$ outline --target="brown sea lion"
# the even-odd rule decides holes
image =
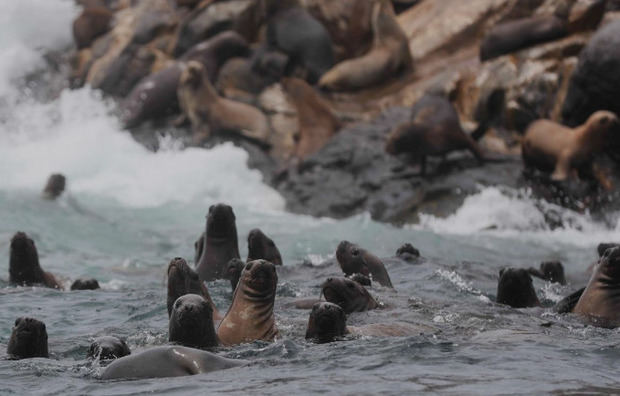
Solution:
[[[90,46],[95,39],[107,32],[110,28],[114,14],[109,10],[103,7],[86,7],[73,23],[73,36],[78,49],[82,49]]]
[[[522,143],[522,155],[526,166],[537,168],[543,171],[552,171],[551,179],[558,181],[565,180],[579,172],[592,175],[607,189],[611,188],[610,182],[606,178],[593,164],[594,157],[605,150],[606,146],[618,132],[619,124],[617,116],[613,112],[603,111],[597,111],[591,115],[584,124],[575,128],[569,128],[548,120],[537,120],[528,127]]]
[[[230,260],[234,258],[240,258],[238,246],[237,232],[234,213],[232,207],[221,203],[210,206],[206,219],[206,228],[202,255],[197,265],[196,270],[201,281],[211,281],[217,279],[227,279],[227,266]]]
[[[585,290],[579,299],[573,311],[575,313],[583,315],[587,318],[590,323],[596,326],[613,328],[620,326],[620,300],[618,299],[620,286],[620,247],[613,247],[605,251],[593,273]]]
[[[194,135],[193,139],[195,143],[200,143],[211,135],[211,132],[235,132],[260,143],[267,145],[270,129],[267,118],[261,111],[254,107],[245,103],[233,101],[219,96],[209,80],[202,64],[196,61],[190,61],[181,75],[177,94],[181,108],[191,122]]]
[[[566,285],[566,280],[562,264],[558,261],[550,261],[546,262],[542,262],[539,269],[533,268],[529,268],[528,271],[531,275],[552,282],[560,283],[562,285]]]
[[[39,263],[38,253],[34,241],[22,232],[17,232],[11,239],[10,251],[9,274],[10,276],[9,281],[13,284],[30,286],[40,284],[51,288],[62,289],[61,285],[51,273],[43,271]]]
[[[178,257],[171,260],[168,266],[167,273],[168,282],[167,283],[167,303],[168,315],[170,316],[172,311],[173,305],[177,299],[186,294],[193,294],[200,295],[211,307],[213,319],[219,321],[222,317],[212,300],[205,283],[200,281],[198,275],[187,263],[183,258]]]
[[[234,293],[232,304],[218,328],[217,334],[223,345],[233,345],[250,342],[256,340],[273,341],[278,334],[273,311],[277,281],[276,267],[270,262],[263,260],[255,260],[246,264]]]
[[[336,256],[338,262],[345,275],[349,276],[356,273],[360,273],[366,276],[372,276],[372,280],[386,287],[393,288],[392,282],[386,269],[383,263],[379,258],[368,251],[358,246],[347,241],[341,241],[337,247]]]
[[[248,256],[246,262],[248,262],[259,259],[263,259],[272,263],[277,266],[283,265],[281,255],[273,240],[268,237],[259,229],[252,229],[248,235]]]
[[[103,336],[95,339],[91,344],[87,353],[87,357],[92,359],[107,360],[114,360],[131,354],[131,352],[125,341],[113,336]]]
[[[388,0],[375,0],[372,11],[371,22],[373,34],[373,44],[371,49],[364,55],[360,57],[343,61],[339,63],[323,75],[318,83],[321,88],[335,91],[361,89],[379,83],[392,77],[402,70],[412,69],[412,59],[409,47],[409,40],[396,19],[392,5]]]
[[[202,349],[218,346],[219,342],[214,326],[213,308],[202,296],[195,294],[185,294],[177,299],[174,303],[172,311],[169,318],[169,341],[190,347]]]
[[[508,268],[501,269],[499,273],[500,277],[498,282],[496,302],[501,304],[505,304],[515,308],[521,308],[539,306],[541,305],[533,286],[531,277],[527,270],[523,269]]]
[[[43,198],[51,200],[55,199],[61,195],[64,191],[66,186],[66,179],[64,175],[60,174],[51,174],[48,180],[42,194]]]
[[[327,302],[331,302],[338,305],[348,314],[354,312],[362,312],[380,307],[376,301],[364,287],[355,281],[345,278],[328,278],[322,285],[322,292]]]
[[[97,280],[93,278],[81,278],[76,280],[71,284],[70,290],[74,291],[77,290],[95,290],[100,288],[100,286]]]
[[[7,353],[11,359],[22,359],[39,357],[49,358],[48,347],[48,336],[46,331],[46,327],[44,323],[36,319],[25,317],[19,317],[15,322],[7,348]]]
[[[424,96],[413,106],[411,120],[396,127],[388,136],[385,148],[387,152],[393,155],[404,153],[408,153],[415,159],[420,160],[421,174],[426,174],[426,156],[442,156],[452,151],[468,149],[481,163],[485,157],[482,151],[472,137],[465,133],[461,127],[458,115],[454,107],[445,97],[429,94]]]
[[[297,110],[299,129],[299,137],[295,151],[295,157],[303,159],[321,149],[341,127],[340,121],[336,118],[332,112],[329,104],[310,86],[303,80],[296,78],[284,78],[281,82],[283,88]]]

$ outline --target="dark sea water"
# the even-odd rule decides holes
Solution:
[[[620,241],[617,213],[608,213],[605,225],[590,218],[529,199],[527,192],[488,187],[468,199],[454,215],[444,220],[424,215],[420,224],[399,228],[374,222],[365,214],[344,220],[320,219],[286,213],[283,199],[262,181],[261,174],[246,167],[247,153],[228,144],[209,150],[180,148],[181,144],[162,132],[162,151],[150,153],[120,129],[111,104],[89,89],[59,92],[50,100],[38,100],[57,80],[45,77],[43,53],[70,45],[70,24],[77,11],[69,0],[1,0],[0,5],[0,237],[0,394],[55,394],[130,395],[148,393],[185,394],[415,394],[619,394],[620,331],[587,327],[574,315],[559,315],[546,308],[514,309],[494,303],[499,268],[536,266],[543,260],[561,260],[570,283],[566,287],[534,280],[539,297],[550,305],[588,282],[587,266],[596,259],[596,244],[605,241]],[[247,231],[258,226],[279,246],[286,266],[280,268],[275,313],[281,336],[275,343],[258,342],[215,351],[223,356],[250,360],[249,366],[189,377],[112,382],[99,380],[100,364],[84,359],[91,340],[100,335],[125,337],[133,352],[167,343],[168,320],[165,304],[165,268],[172,257],[194,258],[193,243],[203,229],[208,205],[219,202],[231,203],[236,214],[242,258],[247,254]],[[382,257],[390,257],[402,243],[411,242],[425,257],[419,262],[385,261],[396,290],[373,286],[370,290],[384,308],[348,316],[348,325],[406,322],[421,329],[407,337],[350,337],[344,341],[319,346],[303,340],[309,312],[290,307],[296,298],[319,297],[319,285],[329,276],[340,275],[339,266],[330,263],[339,240],[354,241]],[[77,277],[96,277],[102,285],[102,290],[74,292],[8,285],[9,241],[16,231],[26,231],[36,242],[43,268],[60,276],[67,287]],[[15,318],[28,315],[46,322],[51,359],[5,360],[6,347]],[[68,192],[57,202],[42,201],[39,194],[50,172],[63,172],[68,178]],[[225,313],[232,297],[228,280],[208,284],[216,305]],[[557,210],[570,226],[551,231],[545,224],[541,208]],[[27,83],[24,76],[33,74],[42,76]]]

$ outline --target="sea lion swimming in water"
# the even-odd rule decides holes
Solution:
[[[338,262],[345,275],[350,276],[357,273],[367,276],[372,276],[372,280],[379,283],[383,286],[393,288],[392,282],[386,269],[382,261],[376,256],[355,244],[353,244],[348,241],[341,241],[337,248],[336,257]]]
[[[505,304],[515,308],[522,308],[539,306],[541,305],[533,286],[532,279],[528,271],[524,269],[507,268],[501,269],[499,273],[500,277],[498,283],[496,301],[501,304]]]
[[[169,320],[169,341],[190,347],[202,349],[218,346],[219,342],[215,331],[213,319],[213,308],[202,296],[195,294],[185,294],[177,299],[173,305]]]
[[[100,286],[97,280],[93,278],[81,278],[76,280],[71,284],[70,290],[74,291],[77,290],[95,290],[100,288]]]
[[[39,357],[49,358],[48,347],[48,336],[46,331],[46,327],[44,323],[36,319],[25,317],[19,317],[15,322],[7,348],[7,353],[11,359],[22,359]]]
[[[189,266],[183,258],[178,257],[171,260],[168,266],[167,273],[168,282],[167,283],[167,303],[168,315],[171,315],[173,306],[179,297],[188,294],[194,294],[199,295],[210,305],[213,312],[212,316],[216,320],[220,320],[222,317],[212,300],[205,283],[200,281],[198,274],[193,270]]]
[[[530,275],[535,276],[539,278],[547,281],[560,283],[562,285],[566,285],[566,279],[564,273],[564,269],[562,265],[559,261],[550,261],[546,262],[542,262],[539,269],[534,268],[530,268],[527,270]]]
[[[51,273],[43,271],[39,263],[38,253],[34,241],[22,232],[17,232],[11,240],[10,251],[9,274],[10,276],[9,281],[13,284],[30,286],[40,284],[51,288],[62,289],[61,285]]]
[[[64,191],[66,186],[66,179],[64,175],[60,174],[51,174],[48,180],[42,194],[43,198],[51,200],[58,198]]]
[[[125,341],[113,336],[103,336],[95,339],[91,344],[87,353],[88,358],[103,360],[114,360],[131,354],[131,352]]]
[[[321,286],[323,294],[327,302],[338,304],[347,314],[354,312],[361,312],[377,308],[380,306],[366,289],[360,284],[350,279],[344,278],[333,278],[329,277]]]
[[[259,259],[263,259],[272,263],[277,266],[283,265],[281,255],[273,240],[268,237],[259,229],[252,229],[248,235],[248,256],[246,262],[247,262]]]
[[[246,264],[234,293],[232,304],[218,328],[217,334],[222,344],[227,346],[250,342],[256,340],[273,341],[278,334],[273,311],[277,282],[278,278],[274,264],[264,260],[255,260]]]

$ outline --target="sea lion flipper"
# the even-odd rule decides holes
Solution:
[[[554,309],[557,313],[563,314],[564,313],[568,313],[572,312],[585,290],[585,287],[580,289],[559,301],[555,306]]]

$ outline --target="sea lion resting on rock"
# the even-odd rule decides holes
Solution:
[[[131,352],[125,341],[113,336],[105,336],[95,339],[90,346],[87,355],[88,358],[103,360],[114,360],[131,354]]]
[[[278,334],[273,311],[277,281],[276,267],[270,262],[263,260],[255,260],[246,264],[234,293],[232,304],[218,328],[217,334],[223,345],[233,345],[250,342],[257,340],[273,341]]]
[[[267,145],[270,129],[267,118],[261,111],[254,107],[245,103],[233,101],[219,96],[209,80],[202,64],[195,61],[190,61],[181,75],[177,94],[181,108],[190,120],[194,134],[194,142],[199,143],[210,136],[211,132],[235,132],[260,143]]]
[[[173,306],[179,297],[188,294],[193,294],[200,295],[211,307],[212,315],[215,320],[220,320],[222,317],[212,300],[205,283],[201,282],[197,273],[188,266],[187,262],[182,258],[178,257],[171,260],[167,270],[167,303],[168,315],[171,315]]]
[[[61,285],[51,273],[43,271],[39,263],[38,253],[34,241],[22,232],[17,232],[11,240],[10,251],[9,274],[10,276],[9,281],[13,284],[30,286],[40,284],[51,288],[62,289]]]
[[[259,259],[263,259],[272,263],[277,266],[283,265],[281,255],[273,240],[268,237],[259,229],[252,229],[248,235],[248,256],[246,261],[248,262]]]
[[[573,129],[561,125],[549,120],[538,120],[531,124],[526,131],[522,144],[522,155],[526,165],[546,171],[553,171],[551,176],[552,180],[561,181],[567,179],[578,170],[593,174],[605,188],[609,189],[611,186],[604,176],[597,171],[592,163],[594,156],[602,152],[610,142],[620,126],[616,114],[606,111],[597,111],[591,115],[584,124]]]
[[[372,280],[379,283],[383,286],[393,288],[392,282],[386,269],[382,261],[376,256],[355,244],[343,240],[337,247],[336,256],[338,262],[345,275],[350,276],[356,273],[362,274],[366,276],[372,276]]]
[[[391,3],[387,0],[375,0],[372,12],[371,22],[373,34],[373,46],[366,55],[339,63],[322,76],[319,82],[319,87],[330,90],[348,90],[364,88],[378,83],[391,77],[402,69],[408,69],[412,67],[412,59],[408,39],[395,17]]]
[[[507,268],[499,271],[500,277],[498,283],[496,301],[501,304],[505,304],[515,308],[522,308],[539,306],[541,305],[533,286],[531,277],[527,270],[523,269]]]
[[[192,375],[246,365],[247,361],[230,359],[218,356],[212,353],[192,348],[180,346],[162,346],[149,349],[145,351],[118,359],[107,367],[101,376],[103,380],[114,379],[155,378],[172,377]]]
[[[21,359],[37,357],[49,358],[48,347],[48,338],[45,324],[38,320],[32,318],[20,317],[15,322],[7,348],[7,353],[11,359]]]
[[[328,302],[334,303],[338,305],[348,314],[354,312],[361,312],[377,308],[380,306],[366,289],[360,284],[350,279],[344,278],[333,278],[329,277],[322,285],[322,294]]]
[[[218,346],[219,342],[215,330],[213,320],[213,308],[202,296],[195,294],[185,294],[177,299],[173,305],[169,320],[169,341],[177,343],[185,346],[203,349]]]
[[[66,179],[64,175],[60,174],[51,174],[48,180],[42,194],[43,198],[51,200],[55,199],[61,195],[64,191],[66,186]]]

